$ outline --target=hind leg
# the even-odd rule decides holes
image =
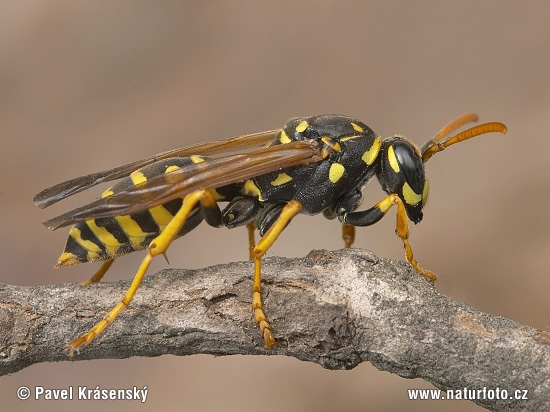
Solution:
[[[216,221],[214,208],[216,207],[221,217],[221,212],[217,206],[217,204],[211,193],[207,190],[198,190],[186,196],[181,207],[174,217],[161,233],[149,244],[148,252],[141,264],[129,288],[119,303],[107,313],[103,319],[98,323],[87,333],[69,342],[67,350],[72,358],[81,345],[87,345],[105,329],[109,325],[113,322],[123,309],[129,305],[139,286],[150,264],[155,257],[159,255],[164,255],[170,244],[175,239],[187,220],[192,211],[196,208],[197,203],[200,203],[204,213],[207,209],[210,216],[209,220],[212,222]]]
[[[81,283],[80,285],[86,286],[100,281],[106,273],[113,263],[115,259],[110,259],[106,261],[105,261],[97,272],[89,279]]]
[[[255,313],[255,321],[259,325],[266,347],[271,347],[275,345],[275,341],[272,334],[272,329],[263,310],[263,306],[261,298],[261,259],[290,221],[302,209],[302,204],[295,200],[290,200],[282,209],[280,214],[277,219],[266,232],[253,250],[254,256],[255,268],[253,286],[253,294],[252,307]]]

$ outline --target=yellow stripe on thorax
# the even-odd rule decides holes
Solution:
[[[276,187],[282,185],[291,181],[292,179],[292,177],[285,173],[279,173],[276,179],[270,182],[271,185]]]
[[[378,155],[379,152],[381,147],[381,139],[380,137],[376,137],[371,147],[362,155],[362,159],[366,164],[370,166],[374,161]]]
[[[244,188],[245,194],[254,196],[255,197],[261,202],[265,200],[262,198],[260,189],[257,186],[252,179],[250,179],[245,181]]]
[[[332,163],[329,170],[329,176],[328,174],[329,179],[332,183],[336,183],[343,175],[345,171],[345,169],[343,165],[339,163]]]
[[[291,142],[292,141],[289,137],[285,130],[281,130],[279,138],[279,140],[282,144],[286,144]]]
[[[304,120],[298,124],[295,129],[297,132],[302,133],[309,127],[308,122],[305,120]]]
[[[364,129],[362,127],[355,123],[351,122],[351,125],[354,130],[360,133],[363,133],[364,131]]]

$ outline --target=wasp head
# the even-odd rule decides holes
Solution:
[[[422,209],[427,202],[429,189],[428,181],[425,176],[424,163],[418,149],[410,142],[405,138],[401,136],[393,136],[383,141],[380,156],[381,165],[378,174],[378,178],[384,191],[389,194],[397,194],[402,200],[409,218],[412,222],[417,223],[421,221],[423,216]]]

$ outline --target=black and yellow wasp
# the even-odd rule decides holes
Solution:
[[[354,226],[369,226],[380,220],[392,206],[396,206],[397,221],[396,232],[404,244],[406,259],[420,274],[433,281],[436,275],[421,267],[414,257],[408,238],[408,219],[415,223],[421,222],[429,190],[424,164],[432,155],[455,143],[489,132],[507,132],[503,123],[485,123],[444,139],[449,134],[468,122],[478,120],[474,114],[468,114],[450,123],[420,149],[400,135],[384,139],[378,136],[365,124],[354,118],[338,115],[321,115],[292,119],[281,129],[196,145],[167,152],[106,171],[92,174],[67,181],[44,190],[34,197],[35,204],[43,208],[99,183],[123,178],[93,202],[45,222],[47,228],[54,229],[72,224],[66,246],[56,266],[61,267],[82,262],[106,261],[100,269],[85,285],[99,281],[115,258],[132,251],[149,249],[130,287],[120,302],[87,333],[70,342],[68,346],[71,356],[83,344],[88,344],[128,306],[154,257],[165,252],[174,239],[189,232],[204,220],[211,226],[232,228],[246,225],[249,230],[250,257],[255,263],[252,304],[255,316],[267,347],[275,345],[272,329],[262,308],[261,293],[261,259],[293,217],[300,213],[314,215],[322,212],[329,219],[337,217],[343,224],[344,241],[348,248],[354,241]],[[374,206],[364,211],[356,211],[362,200],[362,188],[375,175],[387,196]],[[259,230],[261,240],[255,245],[254,228]],[[218,202],[228,202],[222,211]]]

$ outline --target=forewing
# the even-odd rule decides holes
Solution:
[[[319,143],[314,140],[298,141],[264,148],[246,153],[204,160],[204,162],[189,165],[120,191],[110,196],[101,198],[91,203],[44,222],[44,225],[51,229],[55,229],[85,220],[120,216],[136,213],[167,202],[196,190],[217,188],[289,167],[316,162],[322,159]]]
[[[193,155],[213,156],[221,154],[248,150],[266,145],[274,139],[280,129],[269,131],[205,143],[201,143],[183,148],[168,151],[140,160],[129,163],[112,169],[83,176],[71,179],[55,185],[44,190],[37,194],[33,199],[34,203],[41,208],[45,208],[63,199],[101,183],[119,179],[127,176],[134,171],[142,167],[164,159],[176,157],[183,157]]]

